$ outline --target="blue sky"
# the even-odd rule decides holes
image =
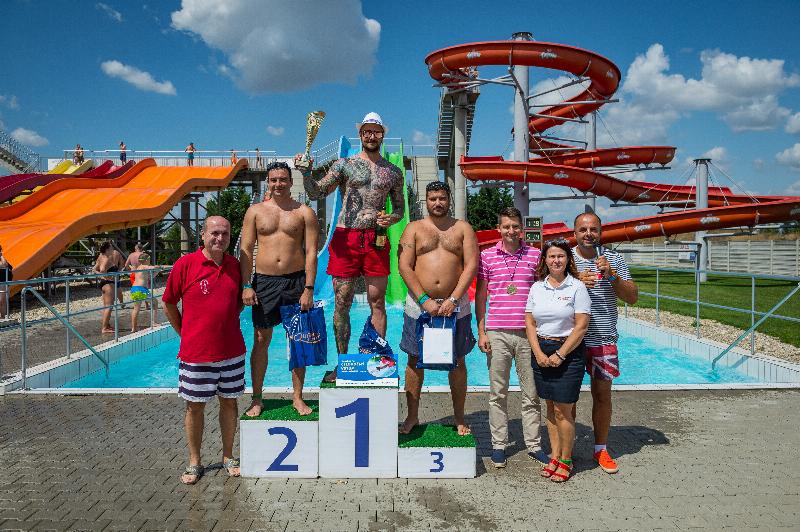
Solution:
[[[303,149],[305,113],[323,108],[328,114],[317,142],[321,145],[343,134],[353,136],[355,123],[368,111],[377,110],[406,144],[435,141],[439,93],[428,76],[423,57],[436,49],[461,43],[508,38],[514,31],[531,31],[536,39],[591,49],[615,62],[623,73],[619,104],[606,106],[601,113],[611,133],[599,127],[601,145],[669,144],[679,148],[672,172],[650,172],[639,178],[678,183],[690,158],[710,153],[720,167],[752,192],[800,194],[800,42],[795,31],[800,14],[799,2],[628,2],[558,5],[534,2],[407,2],[228,1],[221,12],[214,0],[138,3],[109,0],[77,2],[4,1],[0,33],[0,127],[44,154],[54,156],[78,142],[91,149],[113,148],[123,138],[131,149],[181,149],[191,140],[201,149],[259,148],[289,155]],[[497,155],[509,146],[511,89],[485,86],[479,99],[471,155]],[[645,215],[647,209],[608,209],[604,202],[601,212],[610,219]],[[531,85],[547,85],[559,72],[531,70]],[[575,207],[563,202],[551,208],[555,218]],[[584,133],[573,128],[562,133],[583,138]],[[499,68],[483,70],[482,75],[503,74]],[[559,193],[542,186],[535,193]]]

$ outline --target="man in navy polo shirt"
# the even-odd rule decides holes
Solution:
[[[238,409],[237,398],[244,393],[245,347],[238,317],[243,307],[241,297],[241,278],[239,262],[225,252],[230,244],[230,222],[223,217],[211,216],[205,220],[202,233],[203,247],[178,259],[169,275],[163,298],[166,316],[180,338],[179,396],[186,400],[185,428],[189,451],[189,462],[180,479],[183,484],[195,484],[204,472],[201,456],[205,404],[215,396],[219,397],[219,420],[223,443],[222,463],[229,476],[240,476],[239,460],[233,457],[233,445],[237,425]],[[177,306],[179,301],[183,302],[181,311]]]

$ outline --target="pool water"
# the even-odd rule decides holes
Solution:
[[[756,380],[733,369],[725,368],[712,369],[706,360],[646,341],[637,337],[621,336],[619,343],[621,377],[614,380],[615,384],[687,384],[756,382]],[[108,380],[103,370],[64,385],[65,388],[176,388],[178,384],[178,339],[174,339],[137,354],[126,357],[111,365]],[[291,387],[291,381],[287,357],[287,342],[282,326],[277,326],[269,351],[269,360],[265,383],[266,387]],[[394,306],[387,309],[389,327],[387,340],[399,355],[400,378],[403,383],[407,356],[399,350],[402,327],[402,307]],[[469,386],[489,386],[486,356],[476,347],[466,356]],[[332,308],[325,308],[328,327],[328,367],[308,367],[306,380],[307,386],[318,386],[326,370],[332,369],[336,361],[336,351],[332,330]],[[356,351],[358,339],[369,314],[368,305],[354,305],[351,312],[352,334],[350,344],[351,353]],[[249,308],[241,316],[241,325],[248,351],[253,344],[253,327]],[[448,385],[447,372],[428,370],[425,375],[425,385]],[[249,359],[246,366],[246,385],[251,386]],[[516,373],[512,368],[511,385],[518,385]],[[477,339],[476,325],[473,319],[473,333]],[[588,385],[588,376],[583,382]]]

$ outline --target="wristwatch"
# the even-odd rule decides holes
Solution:
[[[314,290],[314,286],[312,285],[306,285],[304,288],[308,290],[312,290],[312,291]]]
[[[459,301],[459,300],[452,296],[451,296],[447,299],[455,305],[457,305]]]
[[[615,274],[617,273],[613,270],[610,270],[609,275],[607,278],[609,281],[610,282],[616,281],[615,280],[619,277]]]

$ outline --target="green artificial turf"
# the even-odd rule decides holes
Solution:
[[[476,443],[473,435],[459,436],[456,427],[452,425],[430,424],[416,425],[409,434],[399,434],[398,447],[403,448],[436,447],[442,448],[467,447],[475,447]]]
[[[700,285],[700,300],[703,302],[743,309],[748,313],[700,306],[700,319],[710,319],[745,330],[751,326],[751,279],[747,277],[727,277],[710,274],[706,283]],[[694,301],[696,298],[695,277],[692,271],[683,272],[661,271],[658,278],[659,295],[678,297]],[[768,311],[795,287],[797,283],[787,280],[756,279],[755,310],[761,312]],[[772,336],[792,345],[800,346],[800,328],[796,323],[774,318],[768,318],[756,331]],[[643,292],[656,293],[656,270],[631,267],[631,273],[639,288],[640,296],[635,306],[655,308],[655,296],[644,295]],[[695,304],[661,299],[659,305],[660,310],[694,317],[696,311]],[[800,292],[791,298],[775,312],[779,315],[800,318]],[[762,316],[756,315],[756,321]]]
[[[263,407],[261,415],[256,417],[249,417],[242,413],[240,420],[252,421],[254,420],[277,421],[319,421],[319,402],[315,400],[305,400],[306,404],[312,409],[312,413],[306,416],[300,416],[294,408],[291,400],[277,399],[266,399],[262,401]]]

